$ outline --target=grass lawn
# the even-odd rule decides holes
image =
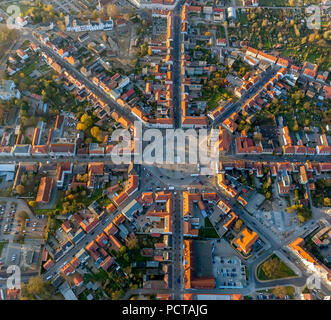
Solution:
[[[1,256],[3,248],[9,243],[7,242],[0,242],[0,256]]]
[[[220,100],[222,99],[222,95],[218,92],[217,92],[215,93],[214,93],[208,101],[207,104],[207,108],[209,112],[217,108]]]
[[[98,204],[99,203],[101,207],[105,207],[111,203],[111,200],[105,195],[101,196],[98,200]]]
[[[225,30],[223,25],[218,25],[217,28],[216,33],[216,37],[219,38],[225,38]]]
[[[289,277],[296,276],[296,275],[292,269],[291,269],[275,255],[274,254],[266,260],[257,267],[257,278],[262,281],[280,279]],[[275,273],[272,277],[268,277],[264,272],[261,267],[268,261],[273,259],[277,259],[276,260],[280,261],[279,269],[275,271]]]
[[[141,262],[150,261],[151,259],[150,257],[146,257],[141,255],[140,250],[141,249],[131,250],[131,255],[133,259],[133,261],[137,262]]]
[[[247,14],[245,13],[240,13],[239,22],[240,20],[241,25],[247,25],[248,23]]]
[[[262,6],[288,6],[288,0],[260,0],[259,5]]]
[[[91,270],[91,272],[84,275],[85,282],[86,281],[92,281],[92,280],[105,282],[109,277],[108,273],[105,271],[101,269],[100,270],[98,273],[93,273]]]
[[[208,217],[207,219],[206,217],[205,221],[205,225],[204,229],[202,226],[199,230],[199,237],[206,238],[219,238],[219,237],[216,231],[212,225]]]

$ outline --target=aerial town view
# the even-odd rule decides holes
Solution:
[[[331,294],[331,0],[1,0],[0,5],[0,300],[91,300],[118,300],[131,301],[186,300],[252,300],[330,300]]]

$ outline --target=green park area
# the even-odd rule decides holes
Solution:
[[[7,244],[9,242],[0,242],[0,256],[1,258],[2,251]]]
[[[205,221],[205,226],[200,228],[199,231],[199,237],[204,238],[219,238],[218,234],[217,233],[210,221],[209,218],[206,218]]]
[[[296,276],[296,275],[292,269],[291,269],[282,261],[274,254],[271,256],[257,267],[256,273],[258,280],[264,281],[280,279],[285,278],[292,277]]]

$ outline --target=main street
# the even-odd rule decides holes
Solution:
[[[174,128],[180,128],[181,124],[181,53],[180,55],[181,47],[181,32],[180,34],[181,26],[181,21],[180,12],[182,4],[178,4],[175,9],[173,15],[173,32],[174,36],[173,45],[173,60],[174,58],[173,67],[173,108],[174,124]]]
[[[179,192],[174,196],[173,219],[172,242],[173,254],[172,261],[172,272],[173,280],[172,278],[173,283],[172,287],[174,291],[173,299],[178,300],[182,300],[183,298],[181,295],[184,286],[183,267],[183,229],[182,208],[182,204],[181,195]]]

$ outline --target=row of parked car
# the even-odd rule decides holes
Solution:
[[[266,300],[281,299],[278,297],[276,297],[272,294],[267,294],[259,293],[256,298],[258,299],[256,300]],[[286,295],[284,298],[284,300],[289,300],[291,299],[289,295]]]

